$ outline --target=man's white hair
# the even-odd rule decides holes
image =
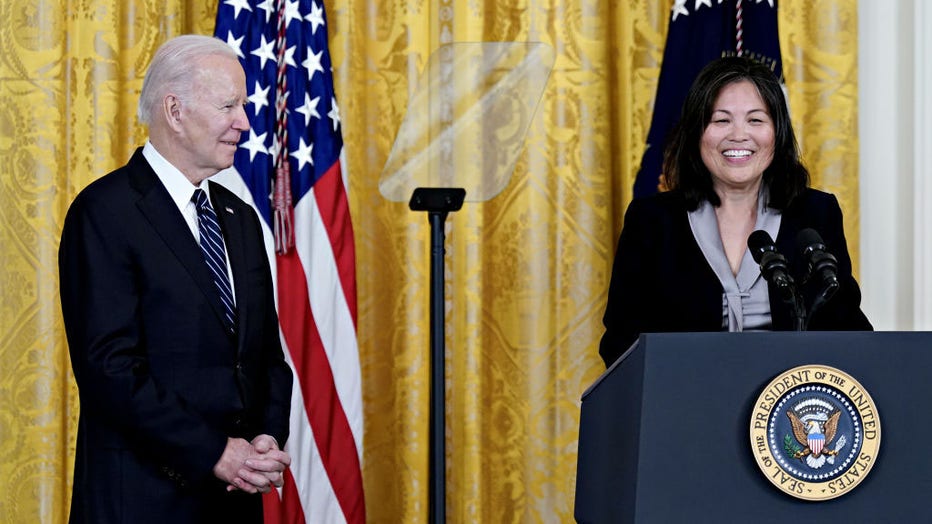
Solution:
[[[222,40],[212,37],[200,35],[183,35],[168,40],[156,51],[146,74],[138,103],[137,114],[140,124],[151,124],[152,112],[167,92],[174,92],[184,99],[191,97],[200,64],[199,58],[214,55],[226,56],[237,60],[236,52]]]

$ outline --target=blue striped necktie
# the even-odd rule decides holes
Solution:
[[[226,325],[231,334],[235,332],[236,314],[232,291],[227,271],[225,249],[216,213],[210,204],[206,194],[202,189],[196,189],[192,198],[197,210],[201,250],[219,293],[224,309]]]

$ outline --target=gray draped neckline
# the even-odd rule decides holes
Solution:
[[[695,211],[688,212],[689,225],[703,255],[722,284],[723,290],[723,319],[722,330],[733,332],[749,331],[770,329],[772,324],[768,289],[766,281],[762,278],[759,266],[754,260],[749,250],[745,251],[737,275],[733,274],[725,252],[719,231],[714,207],[707,201],[703,201]],[[770,208],[766,205],[768,193],[763,185],[758,198],[757,214],[755,230],[765,230],[772,238],[776,238],[781,222],[782,214],[777,210]]]

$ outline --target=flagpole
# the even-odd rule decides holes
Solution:
[[[444,268],[445,240],[444,223],[449,212],[459,210],[464,202],[465,188],[416,188],[408,205],[412,211],[427,211],[431,229],[430,314],[430,369],[429,476],[429,523],[442,524],[446,522],[445,511],[445,362]]]

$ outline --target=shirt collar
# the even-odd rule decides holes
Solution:
[[[199,186],[193,185],[181,172],[159,153],[151,142],[147,140],[142,153],[168,192],[178,208],[183,211],[191,200],[195,190],[199,188],[204,190],[208,198],[210,197],[209,186],[204,180]]]

